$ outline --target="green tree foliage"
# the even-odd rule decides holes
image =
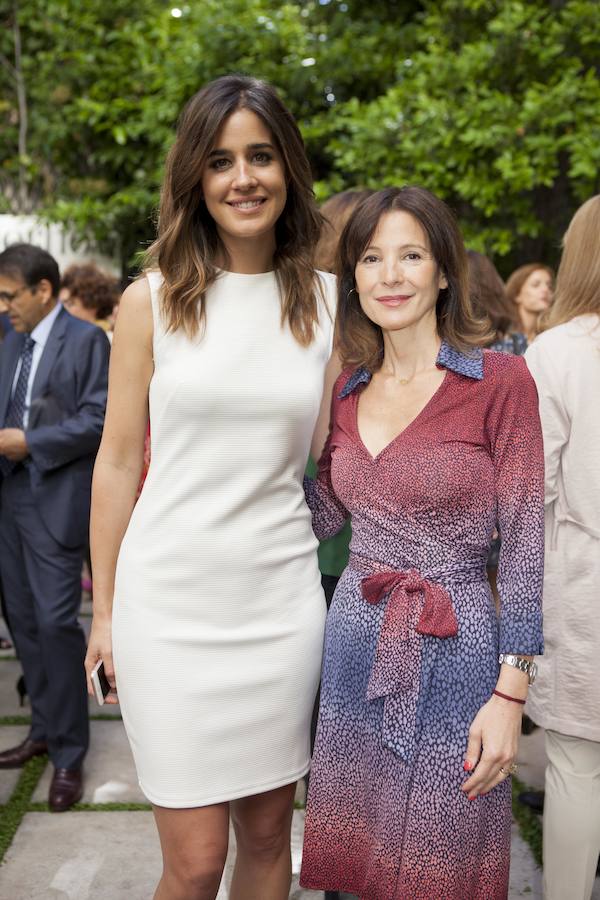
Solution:
[[[126,0],[11,0],[0,7],[0,69],[0,211],[43,209],[48,216],[68,223],[126,262],[152,238],[163,162],[181,106],[205,81],[229,71],[244,71],[273,80],[300,121],[313,163],[319,199],[346,187],[412,182],[424,184],[448,200],[456,208],[472,245],[514,261],[533,255],[553,259],[567,219],[581,200],[599,190],[600,132],[600,7],[595,0],[555,2],[503,0],[437,0],[423,3],[352,0],[186,0],[139,0],[135,5]]]

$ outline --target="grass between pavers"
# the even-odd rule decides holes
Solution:
[[[512,798],[512,807],[513,817],[517,822],[520,834],[523,839],[529,846],[536,862],[541,868],[542,864],[542,817],[527,807],[519,803],[518,796],[522,792],[534,790],[513,777]]]
[[[38,756],[28,761],[22,770],[19,779],[8,803],[0,808],[0,863],[11,843],[24,815],[28,812],[31,798],[43,772],[47,764],[47,756]]]

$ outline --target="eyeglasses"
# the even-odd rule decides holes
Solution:
[[[28,285],[23,285],[15,291],[11,293],[5,292],[0,292],[0,303],[10,304],[12,302],[25,290],[29,290],[34,294],[36,289],[34,286],[33,288]]]

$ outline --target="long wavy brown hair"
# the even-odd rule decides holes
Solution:
[[[337,324],[339,349],[344,365],[363,366],[373,372],[380,368],[383,358],[383,336],[381,328],[369,319],[362,309],[355,285],[355,268],[376,230],[382,215],[395,211],[404,211],[414,217],[422,227],[428,239],[432,255],[448,283],[447,287],[439,291],[436,307],[438,335],[458,350],[467,352],[474,347],[488,344],[492,337],[487,319],[478,318],[473,312],[469,291],[467,256],[459,226],[452,212],[446,204],[424,188],[409,185],[402,187],[389,187],[377,192],[359,204],[346,225],[340,239],[338,261],[338,295]]]
[[[287,187],[287,201],[276,226],[276,248],[273,264],[280,290],[282,325],[286,321],[301,346],[310,344],[318,318],[317,292],[322,290],[314,269],[314,252],[320,233],[322,220],[312,191],[312,177],[302,137],[294,119],[272,86],[263,81],[240,75],[227,75],[210,82],[189,100],[179,120],[176,140],[168,155],[161,198],[157,239],[149,249],[146,258],[146,268],[159,268],[163,276],[162,309],[168,331],[183,329],[192,338],[205,323],[205,293],[220,273],[214,262],[219,252],[226,257],[216,226],[205,205],[202,190],[202,178],[207,159],[227,118],[239,109],[251,110],[265,123],[283,160]]]

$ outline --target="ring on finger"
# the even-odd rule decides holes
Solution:
[[[500,767],[500,772],[503,776],[514,775],[518,770],[518,766],[516,763],[512,763],[508,768]]]

